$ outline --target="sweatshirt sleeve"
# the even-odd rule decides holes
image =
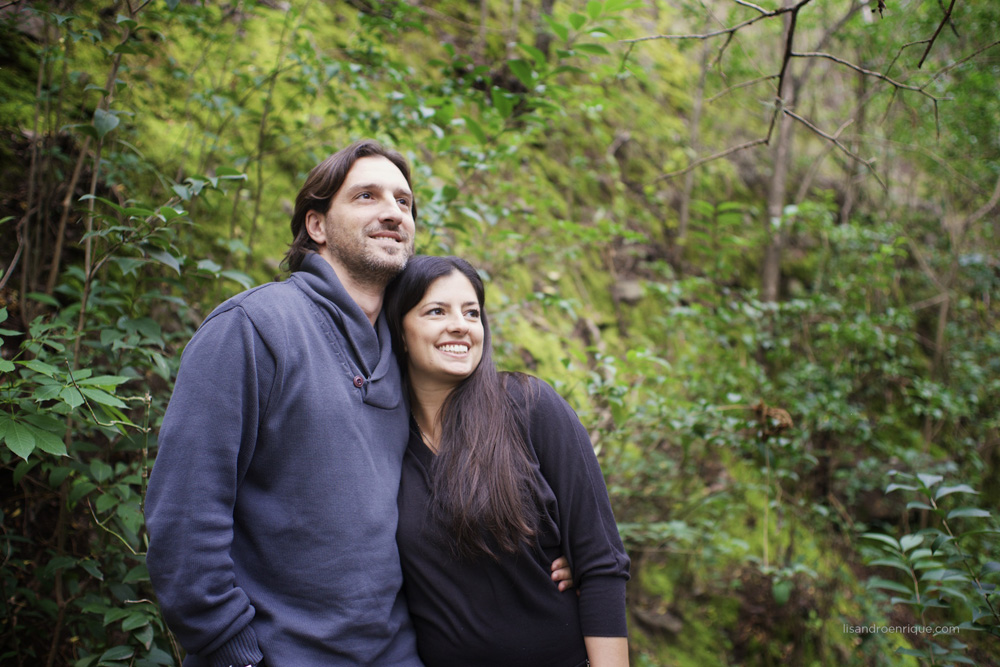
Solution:
[[[250,622],[255,612],[247,595],[236,583],[232,553],[236,493],[255,448],[259,416],[274,374],[275,361],[244,311],[237,306],[215,312],[201,327],[184,351],[177,381],[160,430],[158,451],[149,484],[145,508],[149,543],[146,563],[166,620],[185,650],[203,658],[214,667],[260,663],[263,658]]]
[[[537,391],[530,392],[530,437],[544,477],[556,496],[559,510],[559,521],[564,548],[580,592],[579,603],[581,625],[584,636],[613,637],[627,636],[625,586],[628,579],[630,562],[620,538],[602,473],[587,432],[574,411],[549,385],[539,380],[532,380]]]

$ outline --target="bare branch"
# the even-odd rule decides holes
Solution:
[[[910,47],[922,44],[925,44],[931,40],[925,39],[907,43],[901,46],[884,72],[888,75],[891,71],[895,64],[902,55],[903,51]]]
[[[700,34],[662,35],[649,36],[621,41],[631,43],[656,40],[703,40],[734,33],[759,21],[789,13],[797,12],[802,7],[809,3],[813,0],[801,0],[798,4],[788,7],[784,7],[759,15],[728,28]]]
[[[977,222],[991,211],[1000,201],[1000,177],[998,179],[993,192],[987,203],[967,218],[964,222],[963,227],[968,227]]]
[[[874,177],[884,190],[888,190],[887,186],[878,175],[873,166],[872,161],[866,160],[854,153],[840,142],[838,136],[847,125],[841,126],[835,135],[828,135],[804,118],[785,108],[781,110],[786,114],[802,123],[812,131],[828,141],[832,142],[836,146],[845,154],[869,169]]]
[[[881,73],[864,68],[836,56],[823,52],[804,52],[800,53],[792,53],[791,57],[810,58],[822,58],[830,60],[845,66],[858,72],[884,81],[896,88],[906,90],[917,92],[935,101],[940,99],[924,90],[925,86],[918,87],[901,83]]]
[[[710,103],[736,90],[753,85],[760,82],[778,78],[778,74],[773,74],[761,77],[729,87],[713,96],[706,101]]]
[[[963,58],[943,68],[932,76],[932,78],[923,86],[925,87],[929,85],[938,78],[945,73],[990,49],[1000,44],[1000,40],[997,40],[983,47]]]
[[[787,30],[781,68],[778,79],[777,90],[777,101],[779,105],[783,105],[783,98],[784,92],[783,87],[788,68],[793,52],[792,48],[797,21],[798,12],[796,7],[796,11],[792,12]]]
[[[706,157],[696,159],[683,169],[663,174],[655,180],[666,180],[683,175],[703,164],[725,157],[732,154],[758,145],[767,144],[769,140],[769,136],[760,139],[752,140]]]
[[[937,38],[944,27],[949,21],[953,9],[957,0],[951,0],[951,4],[945,12],[945,15],[932,36],[917,66],[918,69],[920,69],[928,56]]]
[[[14,269],[18,263],[24,247],[25,241],[22,232],[29,215],[25,215],[18,223],[16,227],[16,234],[18,241],[18,247],[11,261],[3,275],[0,279],[0,290],[4,287],[13,274]]]
[[[760,7],[751,3],[747,2],[744,0],[733,0],[736,4],[753,9],[757,11],[762,14],[766,14],[768,11]]]

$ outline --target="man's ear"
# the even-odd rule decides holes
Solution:
[[[321,246],[326,244],[326,238],[324,226],[325,216],[316,210],[311,210],[306,213],[305,222],[305,227],[308,234],[315,243]]]

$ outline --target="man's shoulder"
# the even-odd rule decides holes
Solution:
[[[215,308],[204,321],[207,322],[225,313],[237,310],[241,311],[253,322],[263,316],[270,318],[301,308],[300,291],[295,285],[294,280],[290,278],[283,281],[266,283],[252,288],[231,297]]]

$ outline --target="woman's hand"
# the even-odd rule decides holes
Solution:
[[[566,591],[574,587],[573,576],[568,561],[565,556],[560,556],[551,564],[551,577],[553,581],[557,583],[559,591]]]

